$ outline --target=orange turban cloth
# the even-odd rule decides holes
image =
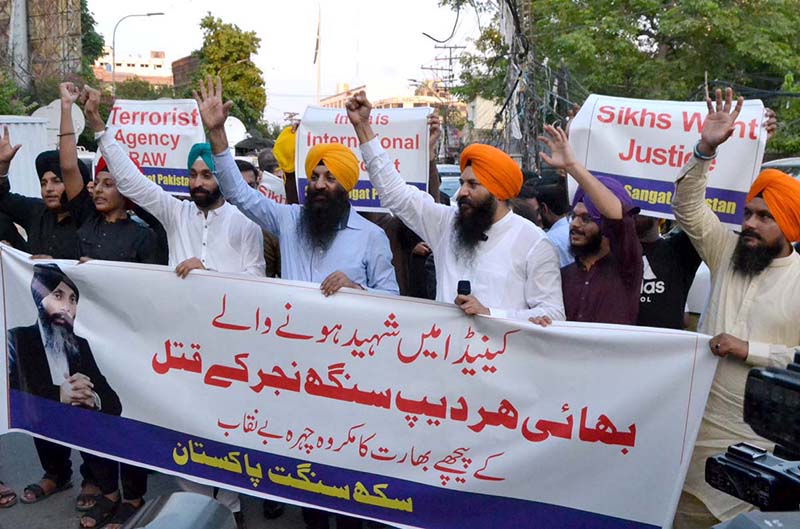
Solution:
[[[279,166],[284,173],[295,173],[295,146],[296,134],[292,131],[292,127],[290,126],[283,129],[275,141],[273,148],[273,154]]]
[[[758,175],[747,196],[747,202],[761,194],[770,212],[784,235],[789,242],[795,242],[800,241],[800,182],[783,172],[775,169],[765,169]]]
[[[515,197],[519,194],[523,181],[523,175],[521,169],[508,154],[492,146],[477,143],[469,145],[462,151],[460,159],[460,166],[462,173],[469,162],[478,181],[495,197],[500,200],[508,200]]]
[[[329,144],[318,144],[311,148],[307,155],[305,162],[305,170],[307,179],[313,172],[314,168],[323,163],[331,173],[347,192],[351,191],[355,186],[358,180],[360,171],[358,159],[350,149],[338,143],[331,143]]]

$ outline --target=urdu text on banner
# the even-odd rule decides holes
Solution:
[[[360,170],[359,180],[350,193],[351,204],[358,210],[384,212],[377,191],[372,185],[360,151],[358,139],[344,109],[308,107],[305,112],[298,128],[296,138],[296,176],[300,201],[304,201],[304,191],[308,181],[304,166],[307,153],[315,145],[321,143],[340,143],[351,149],[358,159]],[[433,111],[429,106],[405,109],[374,109],[370,116],[371,125],[380,139],[381,146],[386,150],[399,174],[409,183],[423,190],[427,190],[429,160],[427,116]]]
[[[108,262],[32,261],[27,255],[0,245],[5,332],[10,365],[7,427],[124,461],[245,493],[371,518],[398,527],[515,529],[535,521],[539,528],[668,528],[674,513],[716,364],[701,335],[673,330],[567,323],[542,328],[523,322],[465,315],[453,305],[345,290],[326,299],[317,285],[201,271],[181,280],[167,267]],[[55,382],[59,375],[47,367],[40,335],[45,295],[33,280],[46,270],[53,290],[57,282],[73,284],[77,301],[72,340],[74,352],[91,375],[100,409],[61,404]]]
[[[611,176],[622,182],[636,205],[647,215],[672,219],[671,204],[675,180],[681,168],[693,155],[693,149],[699,139],[708,111],[706,103],[631,99],[591,94],[570,126],[570,140],[578,160],[593,174]],[[766,142],[766,133],[763,127],[764,107],[760,100],[747,100],[735,123],[732,137],[719,148],[717,156],[710,166],[706,199],[712,209],[725,224],[740,226],[746,195],[760,168]],[[575,183],[570,179],[570,195],[574,194]]]
[[[192,99],[160,99],[155,101],[116,100],[109,113],[107,124],[108,131],[113,134],[116,141],[127,149],[132,159],[138,164],[145,175],[169,193],[188,195],[188,154],[195,143],[206,142],[205,135],[196,102]]]

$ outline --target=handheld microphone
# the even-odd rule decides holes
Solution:
[[[471,285],[469,280],[459,280],[457,287],[457,295],[471,295]]]

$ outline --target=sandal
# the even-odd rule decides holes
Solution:
[[[108,499],[105,495],[101,495],[96,498],[95,505],[90,509],[80,518],[79,525],[80,529],[98,529],[104,527],[112,518],[119,507],[120,501],[115,501]],[[83,520],[91,520],[95,522],[94,525],[86,525]]]
[[[76,499],[76,511],[81,512],[87,512],[95,505],[97,497],[101,495],[99,487],[95,483],[84,480],[81,484],[81,492]],[[95,493],[91,493],[83,492],[86,488],[92,486],[98,491]]]
[[[55,494],[71,488],[73,485],[72,481],[66,481],[59,484],[57,480],[52,475],[45,474],[42,478],[39,483],[30,484],[24,488],[22,497],[20,499],[21,502],[25,504],[30,504],[38,502]],[[56,485],[53,489],[48,492],[47,493],[40,484],[46,480],[51,481]],[[34,499],[30,500],[26,499],[25,494],[29,492],[34,495]]]
[[[123,525],[139,511],[141,510],[145,503],[144,499],[140,499],[140,503],[137,507],[130,502],[124,501],[120,503],[115,513],[107,523],[109,525],[115,525],[119,527],[123,526]]]
[[[9,508],[17,504],[18,500],[17,494],[10,488],[0,481],[0,508]]]

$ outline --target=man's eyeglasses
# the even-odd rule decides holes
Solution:
[[[577,219],[581,221],[582,224],[588,224],[596,221],[587,213],[584,213],[579,215],[571,211],[568,215],[568,219],[570,223],[571,222]]]

